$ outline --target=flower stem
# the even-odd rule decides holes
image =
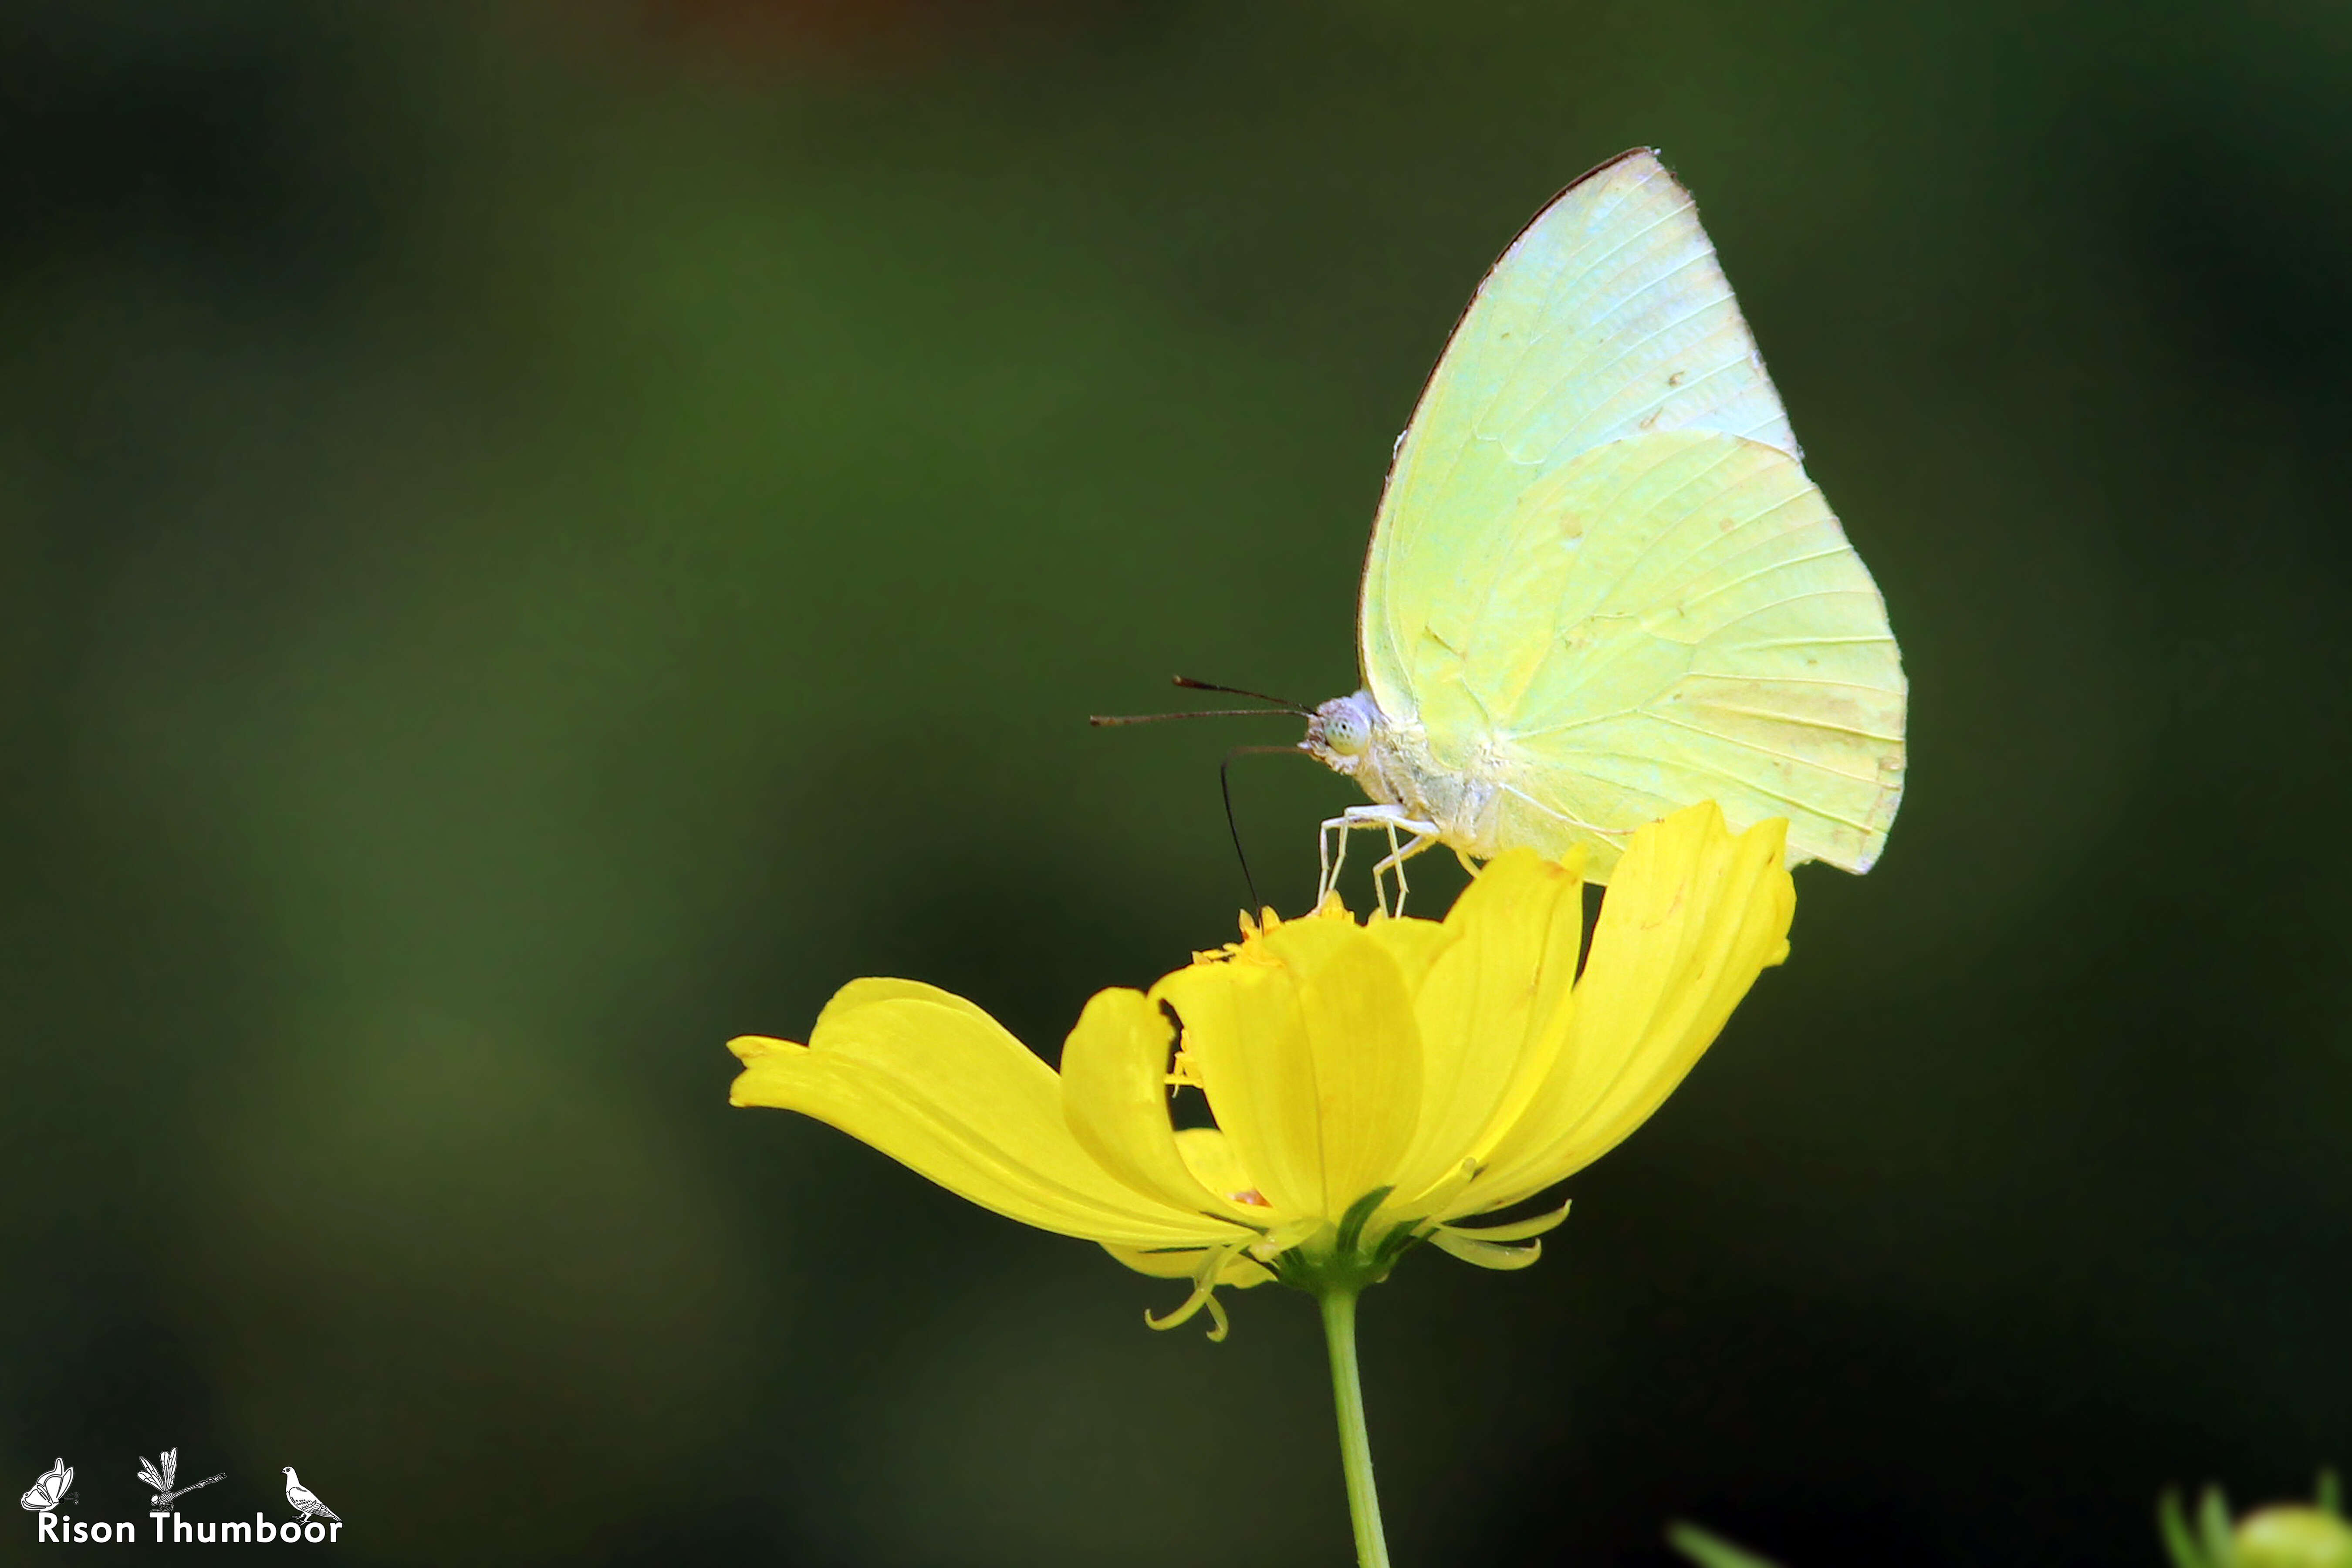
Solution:
[[[1389,1568],[1389,1560],[1376,1491],[1356,1350],[1355,1314],[1358,1291],[1351,1288],[1327,1288],[1318,1294],[1331,1365],[1341,1453],[1360,1568]]]

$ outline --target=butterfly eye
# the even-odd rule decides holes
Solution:
[[[1340,756],[1355,756],[1364,752],[1369,742],[1370,728],[1369,720],[1357,700],[1342,698],[1325,704],[1316,711],[1311,728],[1312,736],[1332,753]]]

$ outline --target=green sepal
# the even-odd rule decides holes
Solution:
[[[1345,1211],[1338,1226],[1335,1249],[1342,1258],[1352,1256],[1358,1249],[1364,1229],[1372,1215],[1394,1189],[1392,1184],[1374,1189],[1360,1197]]]
[[[1416,1226],[1406,1224],[1394,1226],[1373,1251],[1372,1265],[1375,1279],[1384,1279],[1399,1259],[1423,1238]]]
[[[1568,1216],[1571,1205],[1570,1202],[1564,1202],[1556,1208],[1522,1220],[1489,1226],[1444,1226],[1440,1227],[1491,1242],[1517,1242],[1542,1236],[1560,1226]]]
[[[1540,1240],[1515,1246],[1477,1239],[1475,1236],[1441,1226],[1429,1238],[1435,1247],[1460,1260],[1489,1270],[1510,1271],[1525,1268],[1538,1260],[1541,1251]]]

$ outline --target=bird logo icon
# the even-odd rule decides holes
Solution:
[[[225,1479],[225,1472],[183,1488],[173,1489],[178,1459],[176,1448],[162,1450],[159,1461],[150,1461],[142,1456],[138,1479],[153,1488],[155,1495],[151,1498],[151,1506],[160,1511],[173,1509],[178,1498]]]
[[[21,1495],[20,1507],[28,1511],[45,1512],[54,1510],[70,1489],[75,1471],[59,1457],[50,1470],[42,1474],[32,1488]]]
[[[282,1468],[286,1478],[286,1494],[288,1502],[300,1514],[305,1522],[314,1519],[332,1520],[341,1522],[340,1517],[313,1492],[301,1483],[294,1468],[289,1466]]]

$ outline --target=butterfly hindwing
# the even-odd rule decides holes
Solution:
[[[1716,798],[1735,826],[1788,816],[1791,862],[1817,858],[1856,871],[1874,861],[1901,796],[1906,686],[1881,597],[1818,489],[1785,451],[1735,437],[1689,430],[1612,443],[1582,456],[1529,491],[1495,528],[1494,570],[1450,637],[1424,634],[1409,666],[1433,762],[1445,770],[1482,771],[1499,782],[1497,837],[1557,852],[1583,842],[1602,876],[1631,829],[1697,800]]]

